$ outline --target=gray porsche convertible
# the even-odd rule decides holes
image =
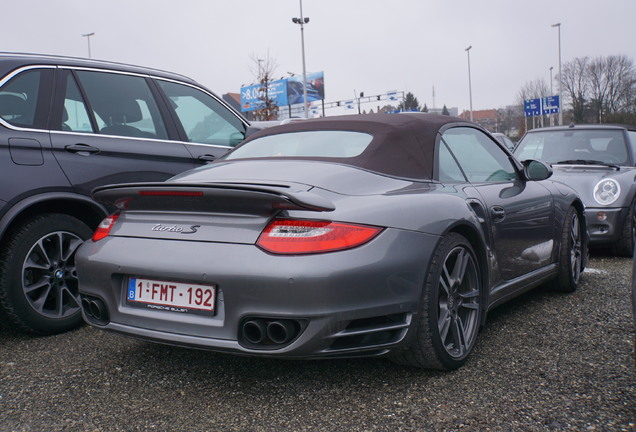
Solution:
[[[320,358],[388,355],[395,362],[421,367],[448,370],[462,366],[473,349],[488,311],[507,300],[543,283],[567,293],[575,290],[585,263],[587,245],[583,205],[573,189],[549,179],[552,168],[537,160],[517,161],[508,150],[476,125],[451,117],[420,113],[329,117],[272,127],[259,132],[219,160],[161,183],[127,184],[96,188],[93,197],[117,209],[79,250],[76,257],[83,316],[92,326],[151,341],[246,355],[292,358]]]

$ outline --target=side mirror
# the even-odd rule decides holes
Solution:
[[[538,160],[531,159],[523,161],[523,171],[525,176],[527,180],[534,181],[539,181],[547,179],[552,176],[553,171],[550,165],[547,164]]]

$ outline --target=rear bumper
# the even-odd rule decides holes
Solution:
[[[80,248],[76,259],[82,297],[100,299],[106,307],[108,319],[99,323],[84,312],[85,321],[97,327],[144,339],[170,344],[253,355],[301,358],[382,354],[402,344],[419,311],[424,276],[438,237],[419,233],[388,229],[369,243],[351,250],[306,256],[272,256],[249,244],[171,241],[138,238],[110,237],[96,243],[89,241]],[[128,306],[125,299],[127,281],[130,276],[213,285],[217,286],[216,311],[214,317]],[[277,320],[293,322],[297,330],[292,339],[282,344],[268,344],[261,346],[247,342],[244,334],[245,322],[256,319],[265,323]]]

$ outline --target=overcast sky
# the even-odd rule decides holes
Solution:
[[[469,109],[467,46],[471,46],[470,55],[473,106],[475,110],[501,107],[515,103],[519,89],[527,82],[542,78],[549,82],[551,65],[558,72],[558,31],[551,24],[561,23],[562,62],[584,56],[593,57],[624,54],[636,61],[636,0],[303,0],[303,14],[311,20],[305,27],[306,72],[324,71],[326,101],[350,99],[362,91],[369,96],[393,90],[412,92],[422,105],[457,107],[461,111]],[[238,92],[241,86],[255,82],[255,58],[270,58],[276,65],[276,78],[286,76],[288,72],[302,74],[300,27],[290,19],[300,16],[300,0],[3,0],[0,32],[0,51],[30,52],[88,57],[87,38],[81,35],[94,32],[90,42],[92,58],[154,67],[188,75],[218,94]],[[362,107],[375,110],[377,102]]]

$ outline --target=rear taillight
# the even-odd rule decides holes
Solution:
[[[320,253],[350,249],[361,245],[369,241],[381,232],[382,228],[370,226],[324,221],[280,219],[275,219],[264,230],[257,241],[257,246],[266,251],[275,254],[305,254]]]
[[[119,216],[119,213],[115,213],[105,218],[99,225],[93,235],[92,241],[96,242],[108,236],[115,222]]]

